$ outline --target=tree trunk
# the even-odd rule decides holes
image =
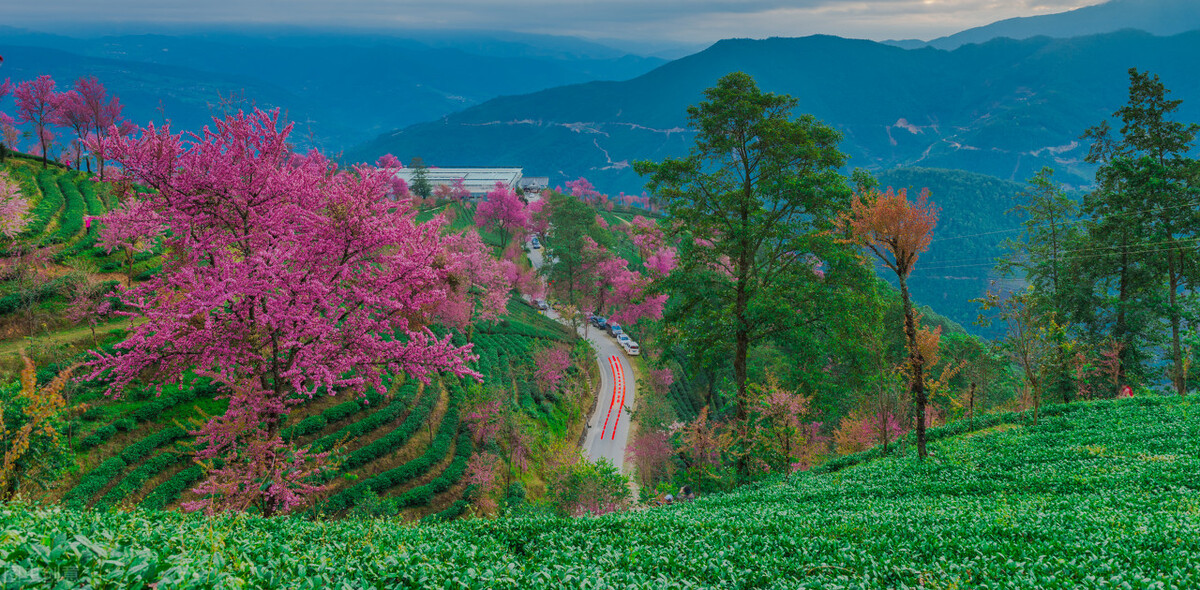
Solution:
[[[1183,362],[1181,350],[1181,321],[1180,314],[1177,304],[1177,293],[1180,281],[1180,273],[1182,265],[1182,260],[1178,266],[1176,262],[1176,252],[1172,251],[1168,253],[1168,275],[1169,287],[1168,298],[1172,337],[1172,381],[1177,393],[1181,396],[1186,395],[1186,384],[1183,378]],[[1179,252],[1180,258],[1182,259],[1182,252]]]
[[[1126,304],[1128,296],[1128,271],[1129,259],[1126,236],[1123,231],[1122,236],[1122,262],[1121,262],[1116,322],[1114,326],[1114,340],[1124,344],[1118,354],[1117,372],[1116,379],[1118,388],[1125,379],[1129,343],[1125,339],[1127,330],[1126,321]]]
[[[909,358],[912,371],[910,390],[913,400],[916,405],[917,421],[916,429],[917,435],[917,445],[919,459],[924,460],[927,456],[925,414],[927,402],[923,379],[923,366],[924,360],[917,345],[915,316],[905,275],[898,272],[899,283],[902,297],[905,325],[905,331],[909,349]]]

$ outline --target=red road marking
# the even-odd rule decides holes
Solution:
[[[616,377],[617,371],[616,356],[609,356],[610,368],[613,372],[614,378],[614,383],[612,397],[610,400],[610,405],[604,426],[601,433],[601,440],[604,440],[604,434],[607,429],[608,424],[615,403],[617,392]],[[614,438],[615,436],[615,425],[614,427]],[[618,421],[619,419],[619,411],[618,413]]]
[[[615,440],[615,435],[623,407],[626,388],[623,373],[623,368],[619,361],[616,363],[616,372],[619,376],[616,381],[619,385],[620,397],[620,401],[618,404],[618,415],[614,425],[613,436],[612,440]]]

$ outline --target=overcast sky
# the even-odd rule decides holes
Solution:
[[[933,38],[1006,18],[1059,12],[1102,2],[1098,0],[512,0],[505,2],[485,0],[0,0],[0,11],[6,24],[47,30],[56,23],[111,23],[162,22],[194,25],[202,23],[290,25],[500,30],[614,39],[654,39],[690,43],[706,43],[728,37],[800,36],[818,33],[873,39]]]

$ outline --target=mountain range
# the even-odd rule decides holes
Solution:
[[[1184,104],[1180,114],[1187,120],[1200,120],[1200,82],[1194,64],[1180,56],[1200,55],[1200,31],[1165,37],[1127,30],[1067,39],[1040,37],[1024,40],[998,39],[949,51],[930,48],[907,50],[881,43],[826,36],[722,41],[701,52],[666,64],[634,79],[616,82],[591,82],[495,99],[436,120],[389,133],[347,153],[348,160],[369,160],[389,151],[403,160],[417,155],[434,165],[523,165],[557,183],[584,176],[606,191],[640,192],[643,180],[631,171],[632,161],[684,155],[695,138],[686,118],[686,107],[701,101],[703,90],[731,71],[746,71],[767,91],[786,93],[798,98],[798,112],[811,113],[842,132],[851,166],[877,171],[906,166],[960,169],[1022,182],[1045,165],[1058,169],[1062,180],[1076,187],[1091,184],[1094,170],[1083,161],[1089,147],[1078,139],[1085,129],[1106,119],[1126,101],[1129,68],[1154,71]]]
[[[597,79],[627,79],[666,62],[662,59],[632,55],[607,46],[572,38],[489,32],[411,33],[406,36],[344,32],[268,29],[92,36],[59,36],[0,26],[0,55],[5,56],[3,75],[18,81],[49,73],[63,86],[83,75],[95,75],[126,103],[128,117],[138,123],[169,118],[178,129],[197,129],[224,105],[278,107],[299,125],[298,138],[332,152],[367,140],[385,131],[440,117],[493,98]]]

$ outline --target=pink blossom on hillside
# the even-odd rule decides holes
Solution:
[[[502,244],[507,244],[515,232],[523,231],[529,222],[529,213],[524,202],[517,194],[502,183],[497,181],[494,189],[488,192],[484,201],[480,202],[476,210],[475,222],[478,226],[498,233],[501,237]]]
[[[99,233],[98,245],[103,247],[108,254],[117,248],[135,252],[143,252],[152,249],[156,240],[161,236],[166,226],[160,213],[148,203],[131,197],[100,219],[104,223]]]
[[[403,165],[397,157],[390,153],[388,153],[378,158],[375,165],[378,168],[390,171],[397,171],[403,167]]]
[[[609,230],[609,225],[607,221],[601,216],[598,213],[595,218],[595,221],[598,226],[605,230]]]
[[[668,368],[649,370],[649,383],[653,391],[664,395],[669,390],[675,379],[672,371]]]
[[[539,387],[544,391],[552,391],[556,389],[564,376],[571,363],[569,350],[563,346],[551,346],[536,351],[533,356],[535,371],[534,375]]]
[[[497,400],[490,400],[475,407],[466,414],[463,420],[470,430],[476,446],[481,447],[495,439],[501,428],[501,402]]]
[[[420,224],[412,211],[387,200],[392,173],[365,165],[342,171],[330,160],[312,155],[296,158],[287,140],[292,127],[279,125],[278,112],[253,111],[219,119],[201,134],[184,137],[151,126],[134,135],[121,136],[115,126],[99,141],[121,166],[124,179],[149,189],[127,210],[103,220],[117,235],[142,223],[130,211],[144,211],[150,223],[166,228],[163,271],[121,294],[122,303],[142,320],[113,353],[93,352],[91,378],[109,378],[108,394],[117,395],[133,380],[151,376],[164,383],[185,381],[196,370],[227,384],[230,411],[202,427],[198,438],[205,457],[227,457],[224,470],[214,470],[200,489],[203,493],[267,495],[268,511],[294,508],[315,489],[306,486],[309,458],[278,440],[278,423],[293,405],[318,394],[360,394],[370,387],[386,392],[389,375],[405,374],[426,381],[438,371],[472,377],[470,348],[434,335],[426,326],[449,314],[465,315],[507,299],[501,272],[471,236],[446,235],[442,216]],[[247,499],[222,498],[216,508],[246,506]],[[258,488],[240,488],[256,478],[267,478]]]
[[[644,260],[644,265],[651,274],[657,277],[662,277],[670,274],[678,265],[676,249],[668,247],[654,252]]]
[[[0,169],[0,236],[10,239],[15,238],[28,224],[28,213],[31,208],[30,204],[21,191],[19,183],[9,177],[8,172]]]
[[[670,443],[668,433],[660,430],[649,430],[638,432],[629,442],[626,448],[626,460],[632,463],[635,467],[642,485],[650,485],[669,475],[671,464],[671,459],[675,454],[675,449]]]
[[[496,476],[496,466],[499,458],[490,453],[478,453],[471,457],[467,465],[465,479],[467,486],[476,486],[476,492],[474,498],[475,505],[483,512],[493,512],[497,506],[493,496],[494,492],[499,488],[499,482]]]
[[[34,127],[33,134],[39,140],[38,153],[45,158],[54,136],[47,127],[56,121],[59,102],[56,90],[56,83],[50,75],[43,75],[34,80],[27,80],[17,85],[14,94],[15,102],[17,107],[18,121],[22,123],[31,123]]]
[[[565,184],[571,195],[580,199],[586,202],[598,202],[601,196],[599,192],[595,190],[594,186],[584,178],[582,177],[574,181],[569,181]]]

